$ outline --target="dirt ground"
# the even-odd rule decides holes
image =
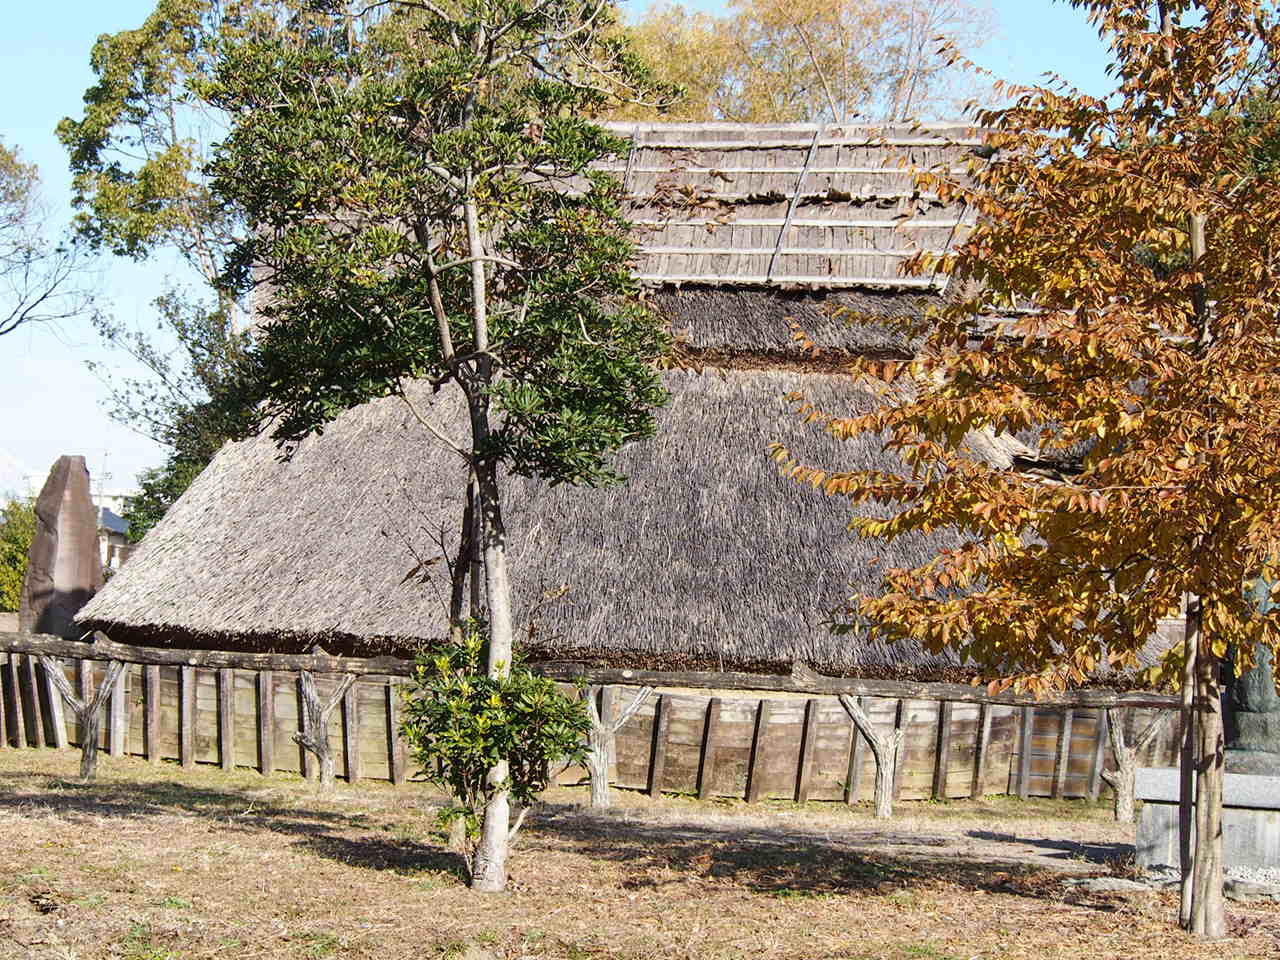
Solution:
[[[1230,906],[1228,941],[1200,944],[1175,929],[1176,901],[1170,893],[1084,894],[1063,885],[1063,875],[1131,872],[1132,828],[1113,824],[1104,805],[991,798],[981,803],[901,804],[901,815],[882,825],[864,807],[659,800],[619,791],[617,807],[603,813],[586,809],[584,788],[558,788],[529,820],[513,858],[511,893],[483,896],[466,890],[460,860],[445,848],[434,823],[440,797],[426,786],[342,785],[327,799],[297,778],[273,778],[104,757],[99,783],[76,783],[77,753],[2,749],[0,764],[0,958],[47,960],[177,960],[181,958],[452,958],[462,960],[538,958],[813,958],[963,960],[982,958],[1128,958],[1169,960],[1280,957],[1280,907]]]

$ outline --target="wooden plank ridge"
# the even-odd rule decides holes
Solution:
[[[1008,692],[992,695],[985,687],[953,683],[933,683],[829,677],[803,670],[787,675],[692,671],[655,671],[620,668],[592,668],[580,662],[564,661],[547,661],[528,664],[533,671],[554,680],[573,682],[581,679],[591,684],[725,690],[774,691],[836,696],[871,697],[965,703],[984,703],[1020,706],[1089,708],[1106,707],[1148,707],[1171,710],[1179,705],[1178,696],[1142,691],[1119,691],[1108,689],[1083,689],[1037,695]]]
[[[93,642],[67,640],[49,635],[0,632],[0,651],[104,661],[115,660],[140,664],[227,669],[295,671],[306,670],[315,673],[348,673],[363,676],[411,676],[415,662],[387,656],[368,659],[331,656],[324,654],[277,654],[206,650],[192,650],[134,646],[116,643],[100,632],[95,632]]]

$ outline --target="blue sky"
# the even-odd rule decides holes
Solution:
[[[108,420],[105,409],[106,388],[86,367],[87,360],[108,363],[127,376],[130,370],[126,357],[103,351],[88,324],[69,322],[54,330],[42,327],[24,328],[0,338],[0,494],[24,485],[24,473],[34,474],[37,486],[58,454],[85,454],[97,489],[131,489],[136,473],[163,460],[163,451],[147,440]],[[50,0],[42,4],[13,4],[0,37],[0,88],[6,91],[0,116],[0,138],[40,166],[46,199],[60,222],[69,218],[69,180],[65,155],[52,130],[63,115],[79,115],[83,92],[93,81],[88,54],[97,35],[139,26],[154,6],[154,0]],[[991,0],[997,34],[975,59],[1002,79],[1028,84],[1051,70],[1092,94],[1106,92],[1105,51],[1081,14],[1062,0]],[[99,277],[105,302],[119,320],[146,327],[155,323],[149,303],[159,291],[163,277],[177,273],[174,263],[135,264],[119,260],[103,262]],[[721,6],[711,0],[697,0],[692,5],[714,12]]]

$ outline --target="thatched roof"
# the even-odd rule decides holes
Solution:
[[[505,503],[511,527],[511,559],[521,631],[534,655],[630,664],[786,668],[796,659],[822,670],[886,676],[941,676],[955,660],[831,634],[826,613],[853,589],[873,587],[882,566],[919,563],[953,540],[912,536],[889,548],[847,535],[848,504],[820,496],[779,476],[765,454],[767,441],[778,437],[812,457],[859,467],[894,465],[873,439],[840,444],[785,417],[784,394],[798,388],[818,403],[861,410],[874,401],[843,376],[792,372],[716,370],[665,374],[673,402],[661,412],[657,437],[629,447],[617,459],[629,482],[606,489],[551,488],[539,482],[510,479]],[[114,639],[298,651],[318,641],[333,653],[401,650],[444,635],[448,582],[444,557],[453,553],[465,477],[454,458],[427,434],[399,399],[389,398],[349,411],[284,462],[267,436],[227,446],[148,537],[127,565],[81,613],[81,623],[105,629]],[[456,422],[462,411],[452,394],[420,388],[417,399],[437,422]],[[1007,458],[1009,452],[989,443],[987,455]],[[426,560],[426,578],[408,575]]]
[[[982,141],[976,131],[957,125],[879,127],[796,124],[758,125],[723,123],[665,124],[611,124],[633,142],[627,157],[605,167],[621,178],[631,200],[631,217],[640,229],[641,255],[636,274],[642,282],[657,285],[693,283],[737,287],[770,286],[830,289],[868,288],[931,291],[946,285],[943,276],[902,277],[901,264],[919,250],[942,252],[951,248],[973,218],[962,207],[916,189],[914,171],[939,167],[957,172]]]
[[[796,323],[821,344],[861,353],[908,354],[911,347],[874,320],[918,312],[944,294],[942,277],[902,278],[899,265],[914,249],[946,250],[965,229],[965,213],[914,189],[911,166],[961,165],[979,140],[962,127],[868,129],[806,125],[619,124],[636,145],[615,167],[627,186],[643,249],[636,270],[656,308],[666,316],[691,368],[665,374],[673,403],[659,415],[657,437],[622,451],[616,465],[630,482],[607,490],[560,489],[513,478],[505,485],[518,618],[534,654],[640,665],[784,669],[797,660],[829,672],[938,678],[958,672],[953,656],[872,644],[864,636],[832,634],[827,615],[852,590],[875,587],[883,567],[920,563],[953,542],[945,536],[904,538],[888,548],[847,534],[848,506],[780,478],[764,453],[775,438],[812,462],[893,469],[896,463],[872,437],[841,445],[786,416],[783,396],[796,389],[830,410],[851,411],[875,401],[830,365],[799,354],[791,333]],[[82,612],[80,620],[124,641],[298,650],[318,641],[334,652],[402,649],[443,635],[447,571],[462,508],[463,472],[395,398],[350,410],[283,464],[266,436],[227,446],[147,538],[128,564]],[[1019,444],[975,437],[978,453],[1007,467]],[[445,393],[431,397],[440,423],[463,423]],[[860,316],[853,325],[829,316],[838,304]]]

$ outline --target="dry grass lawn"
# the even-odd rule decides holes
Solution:
[[[39,960],[177,960],[181,958],[330,958],[514,958],[870,958],[938,960],[981,958],[1110,958],[1223,960],[1280,956],[1280,907],[1230,906],[1230,941],[1200,945],[1174,929],[1176,902],[1170,894],[1084,895],[1063,886],[1062,872],[1124,872],[1131,832],[1108,821],[1108,810],[1072,802],[903,804],[903,816],[883,827],[863,808],[697,802],[619,794],[619,807],[603,815],[584,809],[582,789],[558,789],[525,829],[514,860],[512,893],[482,898],[465,890],[458,861],[434,830],[438,795],[420,786],[358,785],[322,799],[302,780],[178,767],[103,757],[99,783],[75,783],[77,753],[3,749],[0,757],[0,957]]]

